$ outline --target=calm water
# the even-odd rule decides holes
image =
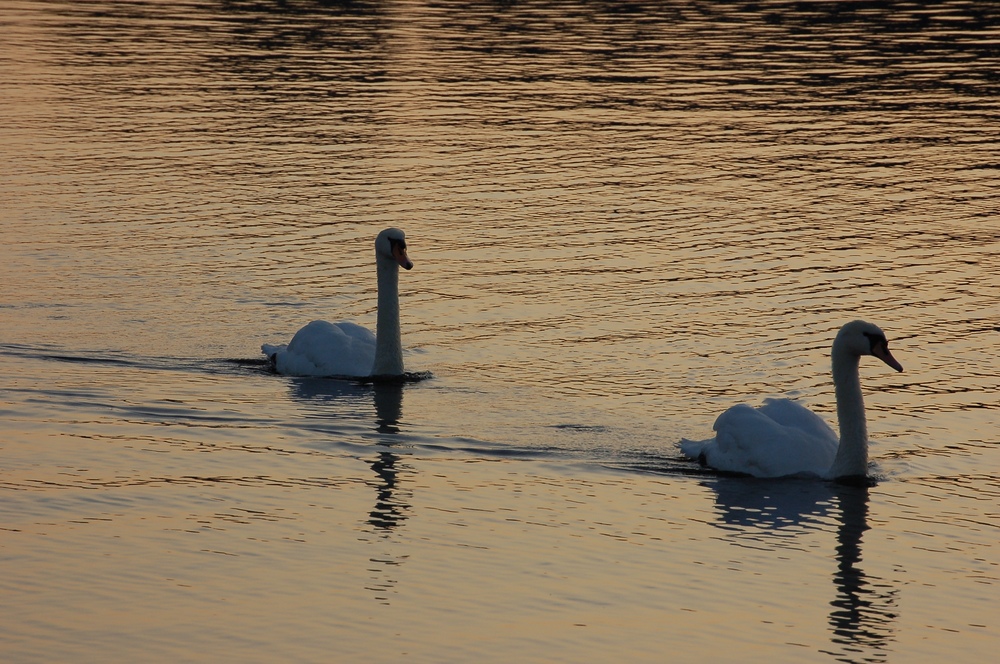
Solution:
[[[0,607],[0,650],[5,661],[693,661],[794,662],[985,661],[1000,648],[1000,42],[1000,10],[991,2],[247,2],[14,2],[0,9],[0,362]],[[736,402],[792,394],[834,422],[827,349],[838,326],[860,316],[884,327],[905,374],[866,361],[862,369],[878,484],[867,490],[814,482],[722,479],[680,458],[678,439],[709,436],[715,415]],[[261,342],[283,342],[313,317],[375,323],[373,236],[390,224],[405,229],[415,269],[400,276],[406,368],[434,378],[398,387],[270,376],[257,361]]]

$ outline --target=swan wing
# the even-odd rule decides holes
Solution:
[[[682,441],[681,448],[686,455],[703,460],[707,465],[723,471],[747,474],[758,477],[777,477],[801,474],[822,475],[832,464],[837,449],[837,438],[822,433],[821,423],[831,435],[833,431],[814,413],[793,402],[780,400],[787,403],[775,405],[766,403],[764,407],[754,408],[746,404],[733,406],[721,414],[715,423],[716,438],[703,441]]]
[[[350,322],[333,323],[317,320],[309,323],[297,332],[287,347],[266,345],[261,349],[270,356],[274,354],[276,369],[279,373],[297,376],[366,376],[370,374],[374,359],[375,345],[375,335],[364,327]]]
[[[262,344],[261,349],[262,353],[270,358],[274,356],[279,353],[283,352],[287,347],[286,345]]]
[[[782,426],[799,429],[808,437],[829,440],[836,446],[839,442],[838,436],[823,418],[794,400],[786,399],[765,399],[762,406],[757,409],[769,418]]]
[[[330,325],[342,333],[353,343],[359,344],[361,347],[370,346],[374,347],[376,338],[375,334],[367,328],[349,321],[341,321]]]

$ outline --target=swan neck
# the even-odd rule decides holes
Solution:
[[[399,313],[398,276],[398,263],[378,257],[377,262],[378,292],[378,300],[375,356],[371,375],[399,375],[404,373],[403,365]]]
[[[866,475],[868,462],[868,441],[865,416],[865,410],[859,376],[859,357],[841,350],[835,346],[832,355],[833,372],[840,437],[837,453],[829,474],[832,478]]]

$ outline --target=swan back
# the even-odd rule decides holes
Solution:
[[[820,417],[790,399],[767,399],[761,407],[754,408],[747,404],[738,404],[723,412],[717,419],[713,427],[716,432],[715,438],[703,441],[682,441],[681,448],[687,456],[700,459],[703,463],[719,470],[762,477],[779,477],[791,475],[822,475],[830,466],[835,456],[838,442],[836,434]]]
[[[376,338],[374,334],[366,328],[349,321],[334,323],[315,319],[297,332],[287,346],[263,346],[263,352],[273,359],[277,373],[295,376],[366,376],[370,373],[375,353]]]

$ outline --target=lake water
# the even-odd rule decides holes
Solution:
[[[1000,648],[1000,11],[993,2],[305,2],[12,2],[0,9],[0,424],[0,648],[4,661],[820,662],[986,661]],[[864,489],[816,481],[722,478],[681,457],[679,439],[708,437],[716,415],[737,402],[792,395],[836,424],[828,352],[836,328],[855,317],[880,324],[905,372],[862,361],[875,485]],[[399,276],[406,367],[434,377],[402,386],[275,376],[261,364],[260,343],[283,342],[314,317],[375,325],[374,235],[388,225],[405,229],[414,269]]]

